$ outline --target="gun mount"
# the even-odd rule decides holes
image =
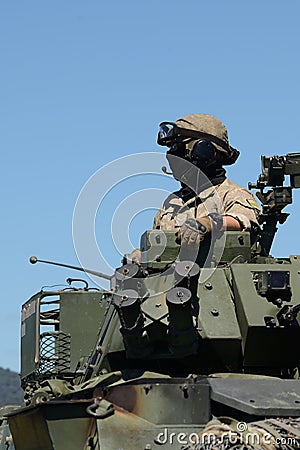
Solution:
[[[269,254],[277,228],[277,223],[283,224],[286,220],[289,214],[281,212],[285,207],[292,203],[292,188],[300,188],[300,153],[291,153],[284,156],[271,156],[273,157],[262,156],[261,160],[262,166],[262,172],[259,176],[256,184],[250,183],[248,185],[249,189],[258,189],[261,191],[257,195],[262,204],[261,224],[263,225],[260,241],[260,254],[265,257]],[[283,186],[286,174],[290,177],[290,186]],[[268,187],[273,188],[265,192],[264,189]]]
[[[119,267],[112,276],[64,264],[52,263],[111,279],[110,291],[90,288],[85,280],[82,288],[74,288],[70,278],[65,289],[38,292],[23,304],[21,324],[21,376],[25,403],[22,407],[2,413],[0,450],[126,450],[183,448],[187,450],[221,449],[225,439],[228,450],[237,444],[230,440],[230,433],[234,433],[239,445],[245,449],[253,449],[253,439],[263,450],[262,440],[272,449],[295,449],[300,447],[300,384],[299,380],[300,350],[296,344],[300,339],[300,255],[272,259],[270,251],[278,223],[283,223],[288,215],[281,210],[292,202],[292,189],[300,187],[300,153],[262,158],[262,172],[256,184],[248,186],[259,190],[258,197],[262,203],[261,232],[258,244],[253,245],[248,232],[228,231],[216,241],[213,254],[222,250],[222,257],[216,258],[212,254],[210,267],[201,267],[194,261],[180,260],[178,239],[173,231],[149,230],[141,236],[142,264],[127,264]],[[290,176],[290,186],[283,186],[286,175]],[[252,440],[246,440],[247,429]],[[38,261],[35,256],[29,260],[33,263]],[[211,429],[211,418],[216,419]]]

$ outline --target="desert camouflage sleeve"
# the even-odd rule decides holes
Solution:
[[[254,197],[250,192],[245,189],[233,184],[232,188],[227,191],[224,197],[224,214],[234,217],[235,219],[239,221],[243,230],[251,230],[253,225],[259,226],[258,221],[258,217],[260,210],[260,208]]]

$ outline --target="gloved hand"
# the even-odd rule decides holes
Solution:
[[[141,264],[142,255],[141,254],[141,250],[139,249],[135,249],[129,254],[125,254],[123,258],[122,263],[123,265],[133,263],[135,263],[139,265]]]
[[[180,231],[181,239],[181,244],[192,245],[199,245],[202,240],[203,242],[204,236],[212,230],[212,220],[207,216],[198,220],[194,219],[188,219],[182,226]]]
[[[218,232],[219,233],[223,231],[224,231],[224,216],[218,213],[211,213],[207,216],[212,220],[214,230]],[[226,229],[226,226],[225,227]]]

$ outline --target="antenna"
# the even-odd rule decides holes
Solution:
[[[57,266],[64,267],[84,272],[91,274],[104,279],[111,280],[111,276],[105,274],[100,272],[80,267],[67,264],[66,264],[55,262],[39,259],[35,256],[31,256],[28,261],[32,264],[36,264],[38,262],[55,265]]]

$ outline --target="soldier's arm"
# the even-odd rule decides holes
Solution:
[[[230,231],[241,231],[242,229],[241,223],[236,219],[234,217],[225,215],[224,217],[223,215],[223,226],[221,229],[221,231],[227,230]]]
[[[257,203],[252,194],[247,191],[243,189],[239,191],[233,191],[229,193],[226,197],[226,202],[224,206],[224,226],[226,223],[228,231],[240,231],[244,230],[251,231],[253,227],[258,227],[258,216],[260,209]]]

